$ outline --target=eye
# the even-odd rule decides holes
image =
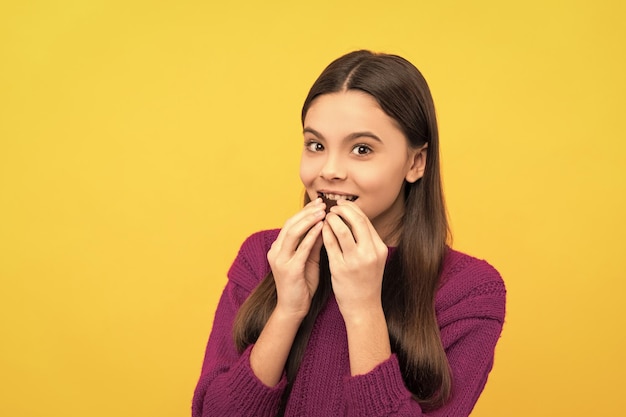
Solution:
[[[324,150],[324,146],[320,143],[316,141],[311,140],[305,142],[305,147],[308,151],[315,152],[319,152]]]
[[[371,153],[373,149],[369,146],[364,144],[358,144],[352,149],[352,153],[353,153],[357,155],[367,155]]]

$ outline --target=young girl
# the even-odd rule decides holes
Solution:
[[[218,306],[192,408],[193,417],[358,416],[468,416],[484,387],[494,359],[494,349],[501,332],[505,311],[505,287],[498,273],[488,264],[447,247],[448,229],[440,176],[438,133],[433,102],[426,81],[412,64],[398,56],[359,51],[344,55],[329,65],[313,85],[302,108],[304,142],[299,173],[306,191],[304,208],[277,230],[261,231],[246,239],[228,274],[229,279]]]

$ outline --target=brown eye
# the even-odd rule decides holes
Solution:
[[[366,155],[372,152],[372,150],[368,145],[360,144],[358,145],[357,145],[353,148],[352,153],[359,155]]]
[[[310,151],[313,152],[319,152],[324,150],[324,146],[320,143],[315,141],[310,141],[305,143],[305,148]]]

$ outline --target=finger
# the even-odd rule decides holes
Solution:
[[[276,248],[281,248],[285,247],[285,249],[293,252],[300,243],[301,239],[304,235],[314,224],[325,216],[325,206],[321,199],[319,198],[309,203],[300,211],[286,221],[281,230],[275,242]]]
[[[366,241],[372,238],[369,225],[372,224],[367,217],[355,203],[340,201],[338,206],[332,208],[331,211],[339,215],[349,226],[356,241],[359,242]]]
[[[378,253],[388,252],[388,248],[386,244],[380,236],[370,220],[357,204],[347,201],[340,201],[337,210],[343,212],[345,209],[345,216],[353,221],[352,225],[352,231],[359,246],[366,251],[372,250]]]
[[[304,262],[309,258],[319,264],[320,253],[322,241],[321,237],[321,233],[323,225],[323,221],[320,221],[310,228],[310,229],[303,238],[298,247],[294,259],[298,259]]]
[[[329,226],[339,246],[341,251],[345,253],[351,250],[356,246],[356,242],[351,230],[344,220],[335,213],[331,211],[326,217],[326,222]]]
[[[285,233],[281,249],[286,253],[292,254],[297,252],[302,244],[303,241],[307,235],[315,225],[323,220],[326,215],[324,209],[318,209],[313,212],[288,228]],[[315,234],[319,233],[319,229]]]
[[[331,227],[326,220],[322,229],[322,233],[323,241],[328,256],[329,264],[331,267],[331,275],[333,265],[338,265],[338,262],[343,262],[343,255],[340,246],[334,233]]]
[[[382,242],[378,233],[369,218],[356,203],[345,201],[340,205],[351,208],[355,212],[363,219],[366,226],[369,231],[372,238],[377,238]]]

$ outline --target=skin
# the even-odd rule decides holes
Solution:
[[[282,377],[287,357],[299,326],[308,311],[319,281],[319,258],[322,245],[327,248],[333,291],[346,325],[348,339],[351,375],[365,374],[390,357],[391,351],[387,326],[381,303],[382,278],[389,247],[397,243],[394,229],[403,214],[404,206],[403,191],[406,182],[414,182],[423,176],[426,159],[426,147],[412,148],[394,119],[385,114],[373,97],[360,91],[347,91],[323,95],[314,100],[307,113],[304,124],[304,146],[301,160],[300,177],[312,201],[286,222],[267,255],[275,279],[278,297],[277,305],[252,350],[250,359],[253,372],[266,386],[275,386]],[[325,205],[318,196],[320,192],[357,197],[355,201],[340,200],[326,215]]]

